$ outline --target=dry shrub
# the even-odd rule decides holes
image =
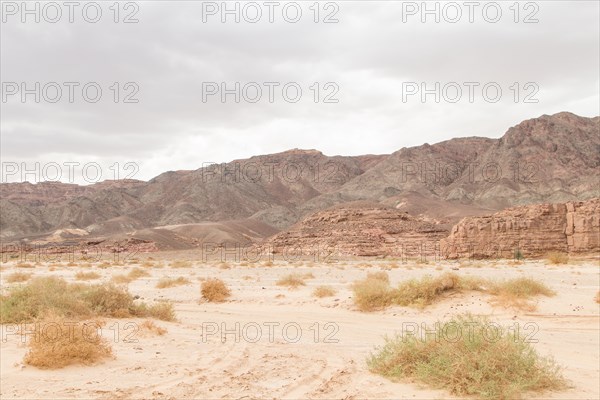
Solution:
[[[155,324],[152,320],[146,320],[140,324],[140,328],[145,331],[156,335],[161,336],[167,333],[167,329],[166,329]]]
[[[29,280],[32,275],[33,274],[29,274],[18,272],[16,272],[6,277],[6,282],[9,283],[25,282],[25,281]]]
[[[437,333],[426,337],[413,334],[386,339],[386,344],[368,359],[367,363],[371,371],[394,380],[407,379],[411,380],[415,379],[437,389],[445,389],[455,396],[461,397],[470,396],[488,399],[521,399],[526,392],[564,389],[567,385],[560,372],[560,368],[552,360],[539,356],[531,345],[522,337],[517,336],[509,329],[503,329],[493,340],[489,340],[489,320],[468,315],[458,316],[443,324],[437,323],[431,330]]]
[[[306,285],[301,275],[293,274],[289,274],[279,279],[276,283],[279,286],[286,286],[289,288],[296,288],[300,286],[304,286]]]
[[[315,288],[312,295],[319,298],[335,296],[336,292],[334,289],[329,286],[319,286]]]
[[[535,310],[535,305],[528,301],[533,297],[541,295],[549,297],[554,296],[556,293],[542,283],[538,282],[531,278],[516,278],[500,282],[491,283],[488,292],[495,297],[494,302],[504,307],[509,307],[522,309],[530,311]]]
[[[97,265],[98,268],[103,269],[109,268],[112,264],[109,262],[104,261]]]
[[[78,283],[67,283],[64,279],[53,277],[39,277],[30,280],[26,285],[18,286],[10,289],[8,294],[0,297],[0,323],[27,323],[51,314],[58,317],[82,319],[96,317],[110,317],[121,318],[134,316],[145,317],[153,317],[168,320],[174,320],[174,311],[171,303],[159,303],[150,307],[143,303],[135,303],[133,298],[126,289],[109,284],[100,284],[90,285]]]
[[[35,268],[35,266],[33,264],[25,262],[20,262],[15,265],[16,268]]]
[[[102,276],[101,275],[95,272],[77,272],[75,275],[75,279],[78,280],[89,280],[98,279]]]
[[[594,299],[596,303],[599,303],[600,305],[600,291],[598,291]]]
[[[265,267],[270,267],[274,266],[274,263],[270,260],[263,262],[262,266],[263,265]]]
[[[156,285],[156,288],[162,289],[164,288],[168,288],[177,286],[189,284],[191,283],[191,281],[184,277],[179,276],[181,277],[175,278],[161,278]]]
[[[127,284],[134,280],[127,275],[120,274],[118,275],[113,275],[112,280],[111,278],[112,282],[113,282],[117,284]]]
[[[380,279],[366,277],[365,279],[355,282],[352,286],[354,294],[354,301],[355,303],[361,311],[371,311],[389,306],[392,302],[392,290],[388,282]]]
[[[231,267],[228,263],[224,262],[223,262],[219,264],[219,268],[222,269],[231,269]]]
[[[145,260],[141,265],[142,267],[151,268],[155,266],[154,262],[150,260]]]
[[[64,319],[56,317],[50,317],[36,324],[35,334],[28,342],[29,350],[24,359],[24,363],[43,369],[54,369],[76,364],[92,365],[104,359],[112,357],[112,350],[109,343],[103,338],[95,333],[95,325],[85,327],[81,324],[69,327]]]
[[[143,277],[147,277],[152,276],[148,272],[139,268],[135,267],[128,273],[128,277],[132,279],[133,280]]]
[[[409,306],[424,307],[431,304],[440,298],[444,293],[456,291],[463,289],[473,290],[478,288],[476,282],[472,282],[466,278],[462,278],[453,273],[446,273],[438,277],[434,278],[430,276],[426,276],[420,279],[414,279],[401,283],[397,289],[393,292],[393,303],[402,306]]]
[[[566,253],[556,252],[550,252],[546,257],[549,263],[554,264],[564,264],[568,263],[569,259],[568,255]]]
[[[389,284],[389,276],[387,272],[383,271],[378,271],[380,272],[376,272],[368,273],[367,275],[367,279],[375,279],[380,280]]]
[[[300,276],[304,279],[313,279],[316,277],[310,272],[308,273],[303,274]]]
[[[222,302],[226,300],[231,294],[229,289],[222,280],[216,278],[205,280],[201,285],[201,294],[204,299],[210,302]]]
[[[171,262],[170,266],[173,268],[188,268],[192,267],[192,265],[191,261],[183,260],[177,260],[172,262]]]

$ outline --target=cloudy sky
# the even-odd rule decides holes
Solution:
[[[61,166],[61,180],[85,183],[79,170],[69,177],[69,165],[94,165],[86,180],[96,181],[95,164],[102,166],[101,180],[127,176],[147,180],[167,170],[197,169],[207,162],[221,162],[295,148],[318,149],[328,155],[354,155],[370,153],[390,153],[403,147],[432,143],[459,136],[498,136],[524,119],[567,110],[588,117],[599,115],[599,3],[595,1],[573,1],[481,2],[471,8],[463,2],[428,2],[428,14],[420,2],[383,1],[293,2],[266,3],[228,2],[226,13],[221,2],[179,1],[122,2],[117,9],[112,2],[80,3],[71,9],[63,3],[29,3],[30,14],[24,11],[20,2],[2,2],[1,49],[1,148],[3,181],[56,179],[56,165]],[[26,168],[35,172],[23,175]]]

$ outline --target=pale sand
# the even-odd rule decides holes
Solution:
[[[549,266],[541,261],[532,261],[513,267],[504,262],[476,262],[482,268],[462,267],[457,273],[498,279],[523,276],[535,277],[559,293],[553,298],[539,297],[537,310],[533,312],[510,310],[491,306],[486,295],[471,293],[451,297],[424,310],[400,307],[369,313],[356,311],[351,298],[350,283],[390,263],[366,261],[373,267],[358,267],[359,261],[310,266],[292,266],[282,262],[273,267],[255,267],[232,265],[231,269],[198,263],[193,268],[143,268],[153,275],[128,284],[130,292],[149,302],[165,298],[175,302],[178,322],[154,321],[169,331],[163,336],[153,336],[140,332],[135,335],[139,343],[124,343],[123,338],[132,331],[123,331],[128,322],[142,322],[138,319],[109,319],[102,332],[111,342],[116,358],[94,366],[72,366],[58,370],[42,370],[22,364],[26,349],[16,334],[1,342],[1,399],[64,398],[167,398],[171,399],[218,398],[401,398],[417,399],[454,398],[442,390],[432,390],[414,382],[395,383],[369,372],[365,360],[372,350],[383,343],[383,335],[391,335],[400,330],[403,322],[430,323],[464,312],[489,315],[492,320],[505,326],[532,322],[540,328],[533,338],[539,341],[533,345],[541,354],[551,356],[564,368],[564,376],[573,384],[570,390],[554,393],[528,394],[527,398],[574,399],[599,399],[600,307],[593,299],[599,288],[600,275],[597,261],[561,266]],[[14,271],[59,276],[72,280],[77,271],[97,271],[107,281],[113,274],[127,272],[131,267],[111,267],[107,269],[66,267],[50,272],[43,265],[32,269],[21,269],[5,263],[2,272],[2,288],[6,289],[5,277]],[[222,304],[199,303],[199,277],[220,277],[232,288],[231,300]],[[406,269],[404,265],[388,271],[393,285],[402,280],[427,274],[439,275],[458,263],[440,262]],[[202,323],[226,324],[227,329],[233,329],[237,323],[248,328],[237,343],[234,333],[228,334],[223,344],[219,334],[203,336]],[[314,274],[315,278],[306,280],[307,286],[292,290],[275,285],[276,280],[289,272]],[[187,276],[193,284],[165,289],[155,289],[158,278]],[[312,297],[312,290],[319,285],[330,285],[339,291],[334,297],[319,299]],[[296,330],[290,326],[287,341],[280,328],[289,323],[298,323],[303,332],[297,343],[292,343]],[[114,343],[114,330],[108,329],[114,322],[121,328],[119,341]],[[267,323],[277,323],[271,343]],[[254,322],[262,328],[262,334],[255,344],[256,331]],[[338,343],[326,343],[326,335],[331,333]],[[315,340],[316,323],[320,336]],[[443,271],[435,270],[435,266],[443,266]]]

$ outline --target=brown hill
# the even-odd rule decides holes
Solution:
[[[88,186],[69,185],[58,183],[31,183],[0,184],[0,237],[8,241],[34,235],[50,235],[58,229],[82,229],[94,236],[102,237],[173,225],[202,224],[250,219],[267,225],[273,230],[286,229],[306,216],[336,205],[361,200],[407,212],[423,220],[434,219],[450,225],[463,217],[481,215],[513,205],[547,202],[583,200],[599,196],[598,177],[600,173],[600,117],[586,119],[566,112],[525,121],[512,128],[500,139],[478,138],[461,138],[399,150],[388,156],[327,156],[316,150],[294,150],[204,167],[194,171],[166,172],[147,182],[133,181],[104,182]],[[231,224],[225,226],[203,225],[222,232],[222,240],[243,237],[245,228]],[[259,229],[255,238],[271,234],[267,229]]]

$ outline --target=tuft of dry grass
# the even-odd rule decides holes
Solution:
[[[231,265],[229,265],[229,264],[225,262],[221,262],[219,265],[219,268],[222,269],[231,269]]]
[[[57,317],[82,319],[96,317],[109,317],[122,318],[134,316],[141,317],[152,317],[167,320],[175,320],[173,305],[169,303],[159,303],[149,306],[144,303],[136,303],[133,298],[126,289],[109,284],[100,284],[90,285],[79,283],[67,283],[64,279],[53,277],[40,277],[32,279],[25,285],[15,287],[10,289],[7,295],[0,296],[0,323],[27,323],[51,314]]]
[[[135,267],[129,272],[127,276],[133,280],[143,277],[148,277],[152,275],[148,272],[142,269]]]
[[[222,302],[226,300],[231,294],[229,289],[222,280],[216,278],[203,281],[201,285],[201,294],[204,299],[210,302]]]
[[[112,357],[112,350],[109,343],[99,335],[95,334],[96,325],[92,324],[86,328],[79,324],[70,328],[64,319],[56,317],[50,317],[35,325],[36,327],[34,336],[28,342],[28,352],[24,358],[24,363],[43,369],[55,369],[74,364],[92,365],[104,359]]]
[[[534,349],[524,338],[516,335],[508,329],[500,330],[500,334],[491,341],[485,332],[489,327],[490,322],[483,318],[467,314],[455,317],[446,323],[439,323],[430,329],[437,334],[423,337],[413,334],[386,339],[386,344],[368,358],[367,363],[371,371],[394,380],[407,379],[416,379],[437,389],[445,389],[455,396],[461,397],[470,396],[488,399],[521,399],[526,393],[565,389],[567,384],[553,360],[539,356]]]
[[[367,278],[356,282],[351,286],[354,293],[354,301],[355,303],[361,311],[371,311],[384,308],[392,304],[392,289],[388,282],[380,279],[367,277]]]
[[[367,273],[367,279],[375,279],[380,280],[384,282],[389,283],[389,276],[387,272],[383,271],[381,271],[377,272]]]
[[[420,279],[414,279],[403,282],[396,288],[391,287],[388,280],[381,273],[369,274],[366,279],[354,283],[353,287],[355,303],[361,311],[370,311],[380,309],[392,305],[408,306],[422,308],[440,300],[445,294],[464,291],[479,291],[488,293],[495,297],[494,302],[505,307],[515,307],[530,310],[536,308],[527,301],[536,296],[553,296],[555,293],[545,285],[530,278],[517,278],[499,282],[494,282],[479,278],[462,276],[452,273],[445,273],[437,277],[426,276]]]
[[[119,275],[113,275],[111,279],[111,281],[117,284],[127,284],[134,280],[127,275],[121,274],[117,274]]]
[[[294,288],[294,289],[300,286],[305,286],[306,284],[304,281],[303,277],[301,275],[293,274],[289,274],[279,279],[276,283],[279,286],[286,286],[289,288]]]
[[[95,272],[80,272],[82,271],[75,273],[75,279],[78,280],[89,280],[98,279],[102,276],[101,275]]]
[[[596,303],[599,303],[600,305],[600,291],[598,291],[594,299]]]
[[[315,288],[312,295],[319,298],[335,296],[336,292],[334,289],[329,286],[319,286]]]
[[[569,259],[569,257],[567,254],[559,252],[552,252],[546,255],[546,257],[549,263],[557,265],[558,264],[564,264],[568,263]]]
[[[522,309],[532,311],[537,307],[529,302],[531,298],[541,295],[551,297],[555,295],[555,292],[542,283],[538,282],[531,278],[524,277],[507,280],[490,284],[488,291],[490,294],[495,296],[494,303],[502,306]]]
[[[35,266],[33,264],[25,262],[20,262],[15,265],[16,268],[35,268]]]
[[[177,278],[161,278],[156,285],[156,288],[160,289],[173,287],[183,285],[189,284],[192,282],[191,281],[184,277],[181,276]]]
[[[20,272],[16,272],[6,277],[6,282],[8,283],[12,283],[23,282],[27,281],[31,278],[32,274],[29,274]]]
[[[172,262],[171,262],[170,266],[173,268],[188,268],[192,267],[192,263],[191,261],[183,260],[177,260]]]
[[[159,326],[154,323],[154,322],[150,320],[146,320],[140,324],[140,328],[150,333],[160,336],[162,336],[167,333],[167,329]]]

